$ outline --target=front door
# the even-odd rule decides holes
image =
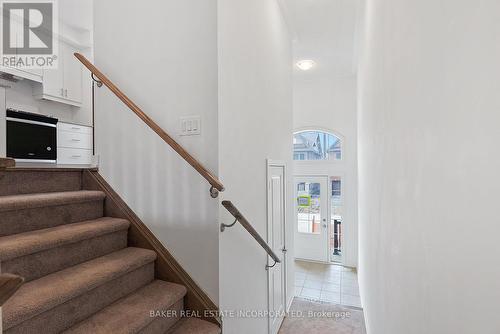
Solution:
[[[328,251],[328,181],[327,177],[317,176],[309,177],[295,177],[295,192],[296,224],[295,230],[296,232],[295,254],[296,258],[307,260],[325,262],[329,262]]]
[[[286,277],[285,212],[285,169],[284,165],[274,165],[270,164],[268,167],[268,233],[267,240],[269,245],[277,256],[281,259],[281,263],[276,263],[273,268],[268,268],[268,293],[269,315],[269,333],[273,334],[277,334],[282,322],[286,306]],[[274,262],[269,256],[269,265],[272,266]]]

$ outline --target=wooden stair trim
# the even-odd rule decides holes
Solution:
[[[129,247],[145,248],[155,251],[157,255],[157,260],[155,264],[155,277],[159,279],[183,285],[187,288],[187,293],[185,299],[185,306],[187,310],[199,312],[203,319],[221,326],[221,321],[218,307],[193,279],[189,275],[172,255],[141,220],[96,170],[84,170],[82,177],[82,188],[85,190],[100,190],[106,194],[104,213],[105,216],[127,219],[131,224],[128,235],[128,239]]]

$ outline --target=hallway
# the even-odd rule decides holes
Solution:
[[[330,333],[341,334],[366,334],[364,315],[361,306],[356,272],[349,268],[338,265],[315,263],[296,260],[295,265],[296,276],[295,283],[295,297],[288,316],[282,324],[279,334],[299,334],[303,333],[326,334]]]

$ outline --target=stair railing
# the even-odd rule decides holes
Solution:
[[[225,207],[228,212],[232,214],[235,220],[231,225],[221,224],[221,232],[224,232],[226,228],[229,228],[233,226],[238,222],[247,230],[262,247],[275,262],[272,266],[267,265],[266,268],[267,269],[274,267],[276,264],[282,262],[279,258],[271,248],[248,221],[233,204],[231,201],[222,201],[222,205]]]
[[[195,158],[170,136],[155,122],[136,104],[127,96],[109,79],[94,65],[84,56],[79,53],[74,53],[75,57],[91,72],[91,77],[98,87],[106,86],[133,112],[151,129],[155,132],[203,177],[206,179],[211,186],[210,191],[211,198],[217,198],[220,192],[224,191],[224,185],[206,168]],[[276,264],[282,262],[279,258],[243,215],[238,210],[230,201],[223,201],[222,204],[235,218],[235,222],[230,225],[221,224],[222,233],[226,227],[233,227],[238,221],[263,248],[267,253],[275,262],[272,266],[266,265],[266,269],[273,268]]]
[[[136,104],[129,98],[110,80],[86,58],[79,53],[74,53],[75,57],[92,72],[92,78],[100,88],[103,84],[110,89],[123,103],[141,119],[169,145],[204,178],[211,184],[210,193],[213,198],[217,198],[219,193],[220,192],[224,191],[224,186],[216,177],[195,158],[169,135],[155,122]]]

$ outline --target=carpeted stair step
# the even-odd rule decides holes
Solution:
[[[179,320],[181,312],[183,308],[183,299],[186,293],[186,288],[180,285],[159,280],[155,280],[150,284],[142,288],[128,296],[121,299],[87,319],[71,328],[63,334],[107,334],[164,333]]]
[[[218,326],[210,322],[206,321],[196,318],[191,317],[189,318],[184,318],[179,321],[176,325],[164,334],[220,334],[221,330]]]
[[[2,218],[0,221],[0,236],[4,236],[31,231],[72,223],[99,218],[103,216],[103,203],[105,196],[104,192],[96,191],[74,191],[68,192],[40,193],[36,194],[5,196],[0,197],[0,214]]]
[[[0,237],[0,259],[2,272],[12,273],[24,277],[26,282],[92,259],[99,257],[127,247],[127,231],[130,224],[127,220],[106,217],[89,221],[64,225],[46,229],[27,232],[8,236]]]
[[[54,171],[43,169],[45,170],[23,170],[18,168],[14,170],[4,171],[0,171],[0,196],[15,195],[37,193],[57,192],[76,191],[81,189],[82,183],[82,171],[77,169],[73,170],[60,170]]]
[[[157,256],[153,251],[136,248],[127,248],[52,274],[43,277],[25,284],[3,307],[3,327],[4,333],[39,333],[43,329],[43,334],[58,333],[87,318],[95,313],[136,290],[152,282],[154,278],[154,262]]]

